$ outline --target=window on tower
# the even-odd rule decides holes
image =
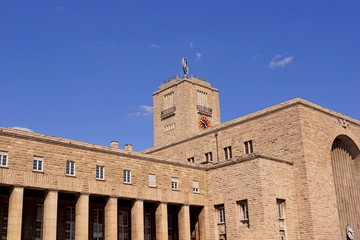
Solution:
[[[197,92],[198,105],[202,106],[207,107],[208,103],[207,105],[208,102],[207,101],[207,93],[199,90]]]
[[[161,119],[166,119],[164,118],[170,117],[174,115],[175,115],[175,111],[176,109],[174,105],[174,93],[173,91],[164,95],[164,104],[163,111],[161,111]]]
[[[197,93],[197,107],[198,113],[208,116],[212,116],[212,109],[210,108],[208,108],[208,94],[206,92],[198,90]]]
[[[173,124],[169,124],[164,127],[164,132],[167,132],[176,128],[176,127],[175,123],[171,123]]]
[[[170,92],[164,95],[164,109],[167,109],[173,106],[174,106],[174,92],[172,92],[174,91]]]

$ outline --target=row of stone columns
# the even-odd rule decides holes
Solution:
[[[24,188],[16,186],[12,190],[9,201],[8,230],[8,239],[15,240],[21,240],[22,213]],[[43,240],[56,240],[57,222],[58,191],[53,190],[49,190],[45,198],[44,203],[43,228]],[[76,204],[75,231],[75,240],[88,240],[89,218],[89,194],[80,194]],[[110,196],[105,206],[105,239],[118,239],[117,233],[118,227],[117,221],[118,219],[118,199]],[[131,240],[144,240],[144,200],[135,200],[131,210]],[[168,216],[166,203],[160,203],[157,208],[155,213],[156,225],[156,240],[168,240]],[[180,210],[178,215],[179,233],[179,240],[190,240],[190,213],[188,205],[183,205]],[[204,229],[202,226],[200,229]]]

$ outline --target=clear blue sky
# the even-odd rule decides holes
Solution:
[[[108,145],[111,140],[118,140],[121,147],[127,143],[132,143],[135,150],[143,150],[153,145],[152,115],[147,107],[152,105],[152,94],[166,78],[181,73],[181,57],[187,57],[191,73],[207,77],[214,87],[220,89],[221,117],[224,122],[294,98],[299,97],[360,120],[360,0],[327,1],[251,0],[218,1],[122,0],[104,1],[86,0],[38,0],[34,1],[0,0],[0,126],[27,128],[39,133],[104,145]]]

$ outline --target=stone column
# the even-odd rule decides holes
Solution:
[[[80,194],[77,201],[76,205],[75,214],[76,212],[75,221],[75,239],[78,240],[88,240],[89,224],[89,194]]]
[[[156,240],[168,240],[168,223],[167,204],[165,203],[160,203],[157,208],[156,211],[155,215],[156,225]]]
[[[58,198],[58,191],[50,190],[49,190],[44,201],[43,225],[43,240],[56,240],[57,226],[57,218]]]
[[[143,240],[144,238],[144,204],[143,200],[135,200],[135,201],[133,204],[131,211],[131,239],[134,240]]]
[[[206,218],[205,207],[203,207],[199,215],[198,223],[199,227],[200,240],[205,240],[206,238]]]
[[[105,207],[105,239],[116,239],[118,238],[117,233],[118,235],[118,220],[117,222],[118,216],[118,199],[115,197],[109,197]]]
[[[189,205],[183,205],[180,210],[178,216],[179,235],[179,240],[188,240],[191,238],[190,225],[190,218]]]
[[[9,203],[8,218],[8,222],[7,239],[16,240],[21,240],[22,221],[23,199],[23,195],[24,189],[25,188],[16,186],[13,189],[10,196]]]

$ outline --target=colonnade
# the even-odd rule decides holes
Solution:
[[[7,239],[16,240],[21,240],[23,203],[24,197],[24,187],[20,186],[15,186],[12,190],[9,199],[8,224]],[[56,240],[57,230],[58,194],[58,190],[50,190],[46,193],[44,201],[42,239],[45,240]],[[81,193],[78,197],[75,207],[75,240],[89,240],[89,194],[85,193]],[[104,222],[105,228],[104,233],[105,239],[118,239],[118,197],[109,196],[107,200],[104,209]],[[131,240],[144,240],[144,200],[140,199],[134,199],[131,211]],[[168,204],[162,202],[157,205],[155,213],[156,240],[168,240]],[[182,205],[179,210],[178,217],[178,228],[179,240],[190,240],[191,236],[190,215],[190,205]],[[199,225],[199,235],[205,236],[204,214],[200,214],[198,223]]]

